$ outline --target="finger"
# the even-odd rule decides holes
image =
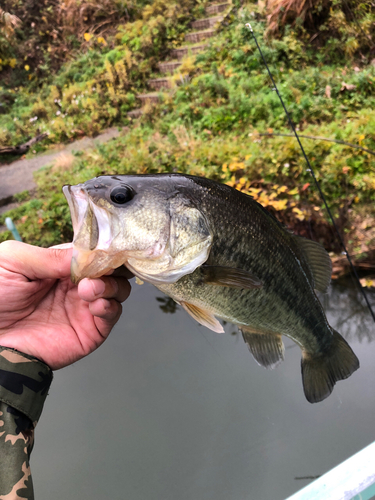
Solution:
[[[73,242],[68,242],[70,243],[65,243],[57,245],[51,246],[50,248],[64,249],[73,248]]]
[[[42,248],[16,241],[9,240],[0,244],[0,255],[1,265],[8,270],[25,276],[30,280],[51,278],[56,279],[64,278],[70,276],[70,264],[72,256],[72,248]]]
[[[110,299],[114,299],[121,303],[128,298],[131,290],[131,286],[127,279],[120,277],[104,276],[96,279],[92,279],[84,278],[78,285],[78,293],[80,298],[89,302],[93,302],[99,298]]]
[[[103,299],[99,299],[89,304],[90,312],[93,314],[95,323],[98,330],[104,339],[106,338],[120,317],[122,312],[122,307],[120,303],[113,299],[109,300]]]
[[[89,309],[92,315],[96,317],[110,322],[114,322],[121,315],[122,307],[120,303],[114,299],[105,299],[101,298],[94,301],[89,304]]]

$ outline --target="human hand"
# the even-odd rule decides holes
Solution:
[[[89,354],[102,344],[121,315],[122,309],[121,303],[129,296],[131,287],[126,277],[105,276],[97,279],[83,279],[77,286],[72,283],[70,277],[70,265],[72,254],[72,244],[47,249],[29,245],[15,241],[6,241],[0,245],[0,345],[13,348],[42,360],[53,370],[66,366]],[[125,273],[129,279],[133,275]]]

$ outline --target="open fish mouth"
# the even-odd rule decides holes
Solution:
[[[108,212],[103,208],[94,205],[85,191],[80,185],[74,186],[67,185],[63,187],[63,192],[67,200],[70,210],[74,234],[73,243],[73,253],[71,265],[71,278],[74,283],[77,283],[85,277],[95,278],[101,276],[107,272],[123,264],[125,259],[123,254],[112,254],[110,248],[113,238]]]

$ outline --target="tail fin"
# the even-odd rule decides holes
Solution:
[[[332,343],[328,350],[324,353],[315,356],[303,350],[301,365],[304,392],[307,400],[311,403],[320,402],[330,395],[336,382],[347,378],[360,367],[358,359],[348,344],[338,332],[332,329],[333,336]]]

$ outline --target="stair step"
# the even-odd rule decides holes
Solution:
[[[191,25],[193,29],[203,30],[208,29],[214,27],[216,23],[220,22],[225,18],[222,16],[214,16],[216,17],[211,17],[194,21]]]
[[[206,13],[209,15],[217,14],[224,11],[228,6],[229,8],[230,3],[223,3],[219,4],[213,4],[206,8]]]
[[[136,97],[140,100],[141,100],[143,104],[150,103],[158,103],[160,99],[159,94],[160,93],[153,92],[155,93],[139,94]]]
[[[177,62],[167,62],[159,63],[158,65],[160,72],[165,73],[173,73],[174,70],[178,68],[181,64],[178,60]]]
[[[170,78],[159,78],[155,79],[151,79],[147,81],[148,85],[152,88],[156,90],[166,88],[172,88],[173,84]]]
[[[137,108],[139,109],[135,109],[127,113],[127,116],[134,119],[140,117],[143,113],[143,108]]]
[[[188,43],[189,42],[195,43],[210,37],[214,36],[216,30],[210,29],[207,30],[189,33],[185,35],[185,39]]]
[[[200,45],[192,46],[188,46],[175,49],[174,48],[171,52],[171,57],[176,58],[179,60],[181,60],[186,56],[190,54],[193,55],[197,54],[197,53],[202,51],[208,47],[208,45],[206,44],[202,44]]]

